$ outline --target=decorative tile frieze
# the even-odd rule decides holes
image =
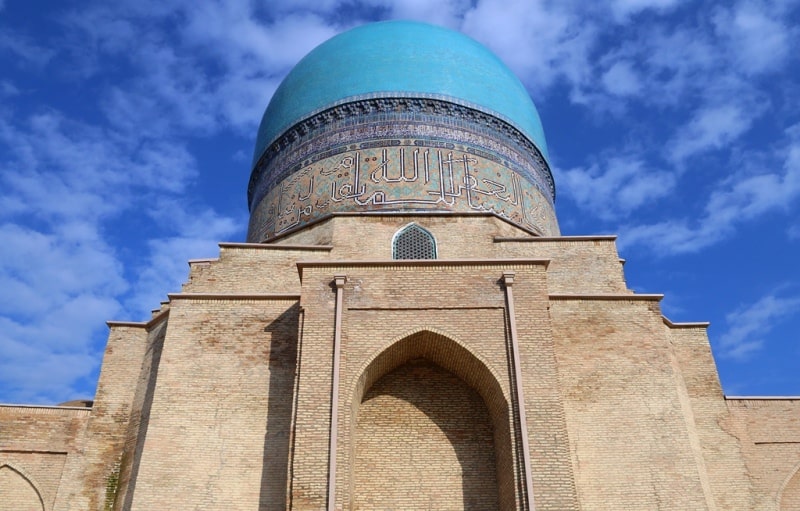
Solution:
[[[499,163],[466,151],[455,150],[448,147],[430,147],[413,139],[376,147],[355,148],[339,154],[332,155],[303,167],[270,189],[252,212],[248,237],[248,241],[263,241],[297,228],[333,213],[350,212],[484,212],[495,214],[527,229],[548,236],[559,233],[551,200],[524,177]]]
[[[369,98],[335,106],[300,122],[285,132],[265,150],[254,167],[248,190],[250,208],[258,201],[256,186],[263,181],[262,177],[268,173],[267,181],[275,183],[287,172],[303,164],[302,160],[337,145],[358,143],[370,138],[437,137],[453,142],[462,141],[504,158],[512,158],[519,165],[530,164],[542,174],[540,178],[550,196],[555,197],[554,182],[548,165],[538,148],[516,128],[501,119],[468,107],[443,100],[428,98]]]
[[[513,126],[488,114],[460,105],[430,98],[371,98],[339,105],[319,113],[295,125],[269,146],[253,170],[248,191],[251,216],[248,241],[261,242],[333,213],[344,212],[396,212],[411,211],[490,212],[541,235],[559,235],[553,204],[555,192],[551,171],[540,151]]]

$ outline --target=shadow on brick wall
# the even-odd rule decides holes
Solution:
[[[298,351],[297,346],[300,315],[300,304],[294,304],[264,329],[270,334],[269,359],[269,368],[270,372],[266,430],[263,451],[263,464],[259,504],[259,511],[285,511],[287,507],[288,480],[291,436],[291,427],[294,396],[294,383],[297,366]]]

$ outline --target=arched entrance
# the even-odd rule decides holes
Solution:
[[[515,479],[507,401],[497,380],[485,364],[464,347],[444,335],[422,330],[393,344],[372,360],[359,380],[354,402],[354,420],[352,424],[350,502],[353,510],[486,510],[515,508]]]

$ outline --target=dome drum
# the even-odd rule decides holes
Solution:
[[[335,213],[354,212],[366,213],[412,212],[491,213],[506,219],[535,234],[550,236],[559,234],[553,206],[554,190],[552,176],[546,161],[536,146],[510,124],[478,110],[438,99],[393,97],[389,98],[370,98],[341,104],[305,119],[288,130],[264,151],[252,174],[248,194],[251,213],[248,241],[261,243]]]

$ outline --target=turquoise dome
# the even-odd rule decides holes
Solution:
[[[418,97],[445,100],[488,113],[509,123],[522,133],[547,157],[545,137],[538,113],[522,83],[492,52],[476,41],[460,33],[428,24],[405,21],[389,21],[364,25],[340,34],[317,47],[299,62],[278,87],[263,116],[255,145],[254,166],[269,145],[285,131],[300,121],[327,108],[359,99],[387,97]]]

